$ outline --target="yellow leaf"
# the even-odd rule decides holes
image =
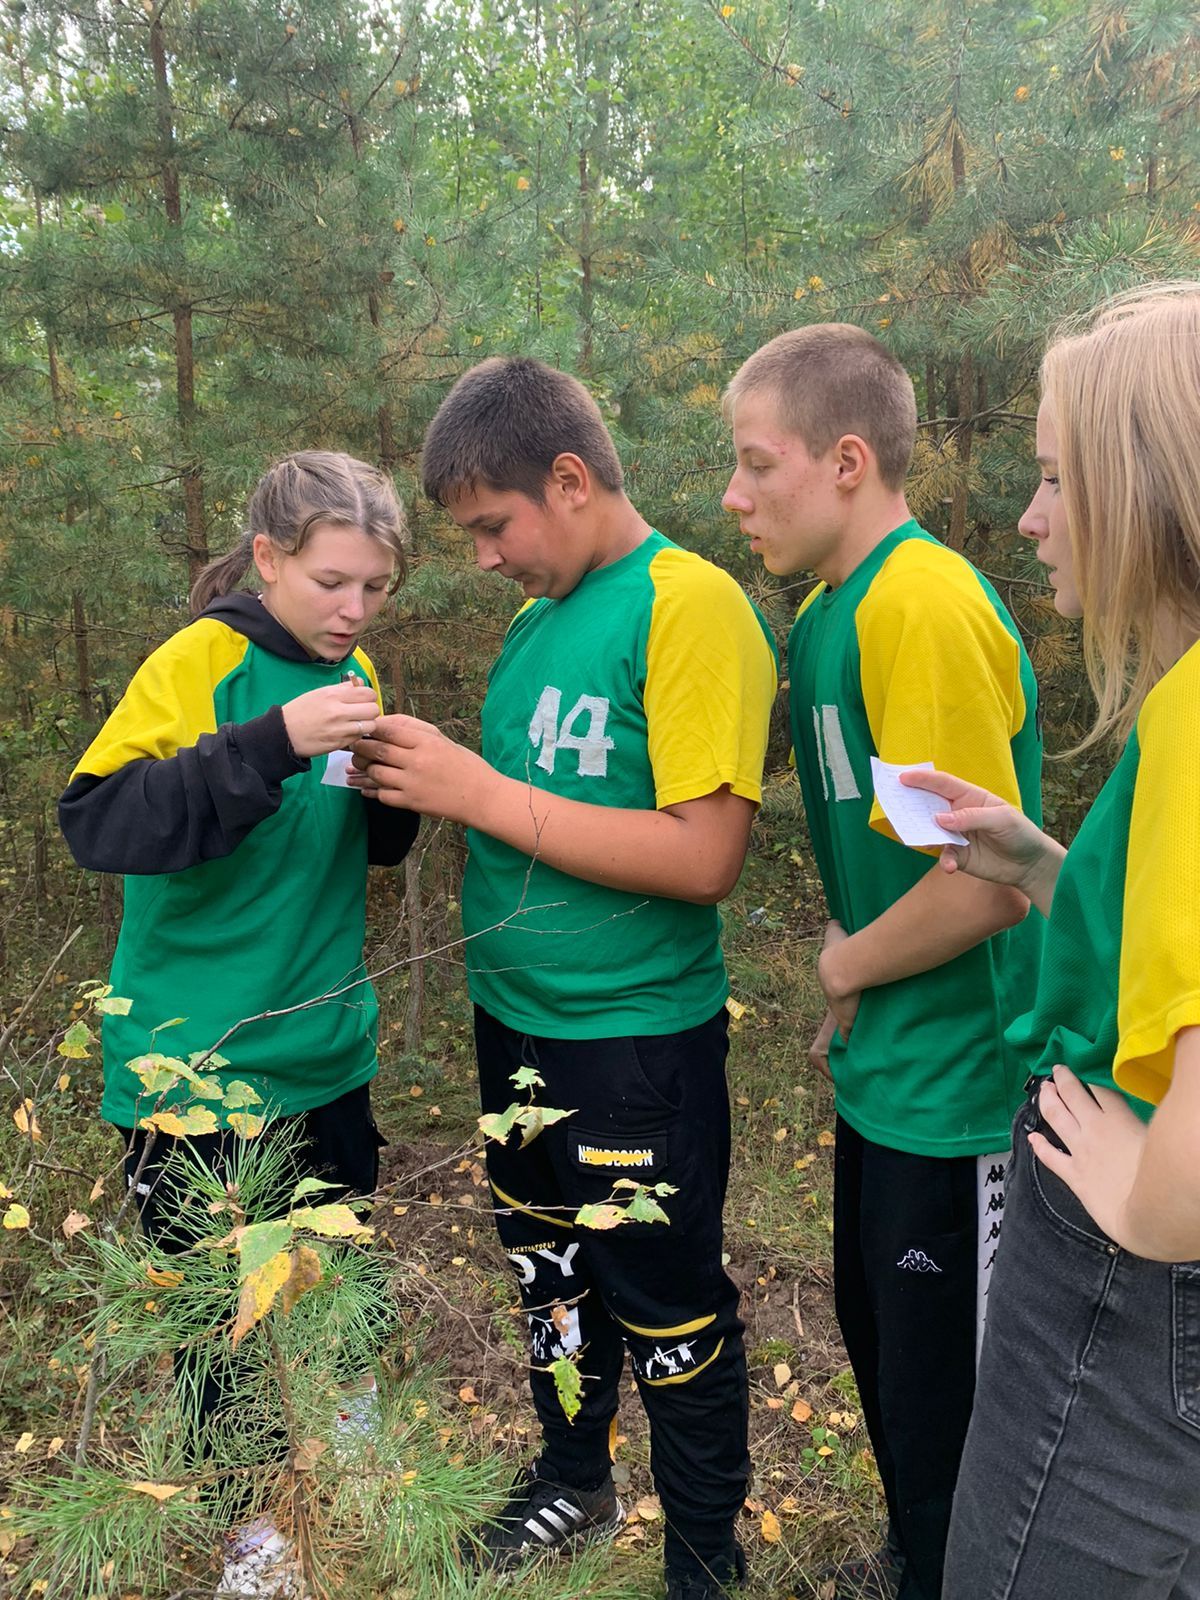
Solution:
[[[267,1313],[291,1272],[290,1252],[282,1249],[248,1275],[242,1284],[231,1342],[235,1348],[248,1331]]]
[[[162,1503],[185,1490],[186,1485],[161,1484],[138,1479],[128,1484],[127,1488],[132,1492],[144,1494]]]
[[[783,1389],[790,1382],[792,1375],[791,1367],[786,1362],[779,1362],[774,1365],[773,1370],[774,1379],[778,1388]]]
[[[808,281],[808,287],[814,291],[819,291],[825,288],[823,280],[820,276],[813,274]]]
[[[527,191],[530,187],[529,180],[523,176],[519,176],[516,181],[516,188],[520,191]]]
[[[770,1509],[763,1512],[761,1524],[761,1535],[764,1542],[771,1543],[779,1542],[782,1536],[781,1525],[776,1515]]]
[[[65,1441],[62,1436],[55,1436],[50,1442],[47,1448],[47,1457],[52,1458],[60,1452],[64,1445]]]
[[[833,1133],[828,1130],[823,1130],[818,1134],[817,1144],[822,1148],[827,1148],[832,1147],[835,1143],[835,1137]]]
[[[740,1021],[745,1015],[746,1010],[745,1006],[738,1001],[731,995],[726,999],[725,1006],[726,1010],[731,1018],[735,1021]]]
[[[288,1277],[282,1286],[281,1303],[284,1314],[289,1314],[301,1297],[315,1287],[322,1279],[322,1268],[320,1258],[312,1248],[306,1245],[300,1245],[291,1253]]]
[[[459,1388],[458,1397],[462,1403],[470,1405],[479,1403],[477,1393],[472,1385],[467,1384]]]
[[[326,1237],[347,1237],[363,1240],[371,1238],[374,1231],[372,1227],[362,1222],[348,1204],[335,1203],[309,1208],[300,1208],[291,1212],[288,1219],[293,1227],[304,1228]]]
[[[795,1422],[802,1424],[808,1421],[813,1416],[813,1407],[801,1398],[797,1398],[792,1407],[790,1415]]]
[[[393,223],[394,231],[398,234],[403,234],[406,230],[406,224],[404,220],[400,218],[396,218]]]
[[[146,1275],[150,1282],[160,1288],[171,1288],[179,1286],[184,1280],[184,1274],[181,1270],[168,1268],[162,1269],[148,1265],[145,1268]]]
[[[1027,101],[1030,95],[1030,88],[1026,85],[1022,85],[1017,88],[1014,93],[1014,99],[1018,102],[1023,102]]]
[[[14,1447],[15,1453],[24,1454],[28,1452],[34,1441],[34,1436],[32,1432],[25,1431],[19,1438]]]
[[[3,1227],[9,1231],[27,1229],[30,1225],[30,1215],[27,1209],[21,1204],[14,1202],[8,1206],[4,1213],[3,1220]]]
[[[12,1199],[12,1193],[3,1182],[0,1182],[0,1199]]]
[[[816,1452],[819,1457],[829,1457],[834,1453],[831,1447],[827,1445],[823,1445],[818,1448]]]
[[[36,1117],[33,1100],[27,1097],[13,1112],[13,1120],[19,1132],[29,1137],[36,1143],[45,1143]]]
[[[64,1219],[61,1225],[61,1230],[66,1238],[70,1239],[77,1233],[91,1225],[91,1219],[86,1213],[72,1209]]]
[[[328,1447],[327,1442],[317,1438],[311,1437],[304,1439],[294,1452],[292,1463],[294,1470],[300,1473],[312,1470],[316,1462]]]
[[[797,286],[793,292],[793,299],[797,301],[801,300],[807,296],[807,290],[801,286]]]
[[[71,1081],[69,1073],[65,1073],[60,1074],[56,1081],[56,1087],[60,1092],[65,1091],[69,1086]]]
[[[241,1137],[248,1140],[254,1138],[262,1131],[266,1121],[264,1117],[244,1112],[230,1112],[227,1117],[228,1124],[233,1131]]]
[[[727,20],[735,14],[736,7],[731,4],[726,4],[721,7],[721,17]]]
[[[639,1517],[645,1521],[657,1520],[662,1514],[661,1507],[658,1497],[652,1495],[644,1497],[637,1502],[635,1509]]]

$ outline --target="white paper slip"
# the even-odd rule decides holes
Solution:
[[[951,844],[964,845],[969,842],[961,834],[945,829],[934,820],[935,814],[950,809],[944,797],[903,785],[899,778],[900,772],[912,770],[934,770],[930,761],[891,765],[872,755],[871,767],[875,796],[901,842],[911,847]]]
[[[340,749],[329,753],[326,758],[325,769],[321,780],[322,784],[350,788],[346,778],[352,762],[352,752]]]

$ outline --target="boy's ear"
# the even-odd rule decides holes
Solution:
[[[590,472],[585,462],[573,453],[563,452],[556,457],[551,466],[547,492],[556,497],[562,497],[572,503],[582,503],[589,498],[591,490]]]
[[[278,550],[268,535],[260,532],[254,536],[252,548],[254,563],[260,576],[265,583],[275,582],[278,576]]]
[[[836,488],[846,491],[857,489],[868,475],[875,463],[875,457],[870,448],[860,436],[848,434],[838,439],[832,449]]]

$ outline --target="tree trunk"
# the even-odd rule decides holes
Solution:
[[[181,299],[170,306],[174,327],[177,418],[184,460],[181,471],[185,521],[185,550],[190,583],[194,581],[209,558],[204,508],[202,467],[194,456],[195,390],[195,368],[191,305]],[[161,183],[164,206],[171,229],[182,232],[182,209],[178,168],[176,164],[172,102],[164,33],[160,12],[156,12],[150,24],[150,51],[155,83],[156,113],[162,151]]]
[[[72,591],[72,626],[76,672],[76,691],[81,716],[86,725],[92,721],[92,691],[90,669],[89,639],[83,595],[79,588]]]
[[[961,552],[966,545],[968,498],[968,475],[974,432],[974,423],[969,416],[961,416],[956,434],[959,471],[953,490],[947,539],[947,543],[951,549]],[[956,385],[958,401],[964,408],[969,408],[974,394],[975,384],[974,357],[968,352],[961,357]]]

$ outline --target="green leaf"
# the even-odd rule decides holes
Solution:
[[[241,1080],[235,1079],[226,1084],[223,1097],[223,1105],[228,1110],[237,1110],[263,1104],[262,1097],[248,1084]],[[214,1057],[213,1062],[218,1065],[229,1065],[220,1058]]]
[[[279,1252],[289,1247],[293,1236],[293,1225],[287,1218],[247,1226],[241,1231],[239,1239],[240,1262],[238,1271],[239,1281],[244,1280]]]
[[[545,1086],[545,1081],[535,1067],[524,1065],[511,1075],[510,1080],[517,1089],[529,1089]]]
[[[639,1186],[626,1206],[626,1213],[629,1220],[636,1222],[659,1222],[669,1225],[670,1219],[654,1197],[644,1188]]]
[[[103,214],[108,223],[118,223],[124,220],[126,215],[124,207],[119,202],[109,202],[103,206]]]
[[[155,1036],[159,1032],[178,1026],[186,1022],[187,1018],[183,1016],[178,1016],[167,1020],[157,1026],[151,1030],[151,1037]]]
[[[549,1368],[559,1402],[568,1421],[572,1423],[581,1406],[582,1380],[578,1367],[565,1355],[556,1359]]]
[[[67,1029],[64,1038],[57,1048],[59,1054],[70,1059],[86,1059],[88,1055],[87,1045],[94,1041],[95,1036],[85,1022],[77,1021]]]
[[[132,1002],[130,998],[108,995],[97,998],[95,1002],[95,1008],[97,1012],[107,1015],[128,1015],[132,1006]]]
[[[188,1058],[188,1065],[196,1070],[201,1063],[212,1071],[219,1071],[231,1065],[228,1059],[215,1052],[205,1051],[193,1051]]]
[[[576,1113],[572,1110],[534,1106],[522,1109],[515,1122],[523,1128],[521,1147],[525,1147],[546,1128]]]
[[[330,1188],[344,1187],[329,1181],[310,1176],[301,1180],[293,1190],[291,1198],[293,1203],[305,1195]]]
[[[156,1051],[131,1059],[126,1065],[140,1080],[146,1093],[156,1095],[178,1083],[183,1064],[178,1058],[167,1057]]]
[[[477,1119],[479,1128],[484,1137],[502,1143],[506,1142],[518,1119],[526,1108],[514,1101],[503,1113],[490,1113],[482,1115]]]

